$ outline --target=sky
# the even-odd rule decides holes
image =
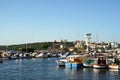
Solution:
[[[1,35],[0,41],[0,45],[23,44],[22,43],[42,42],[46,42],[63,39],[64,40],[72,41],[77,40],[85,40],[85,36],[88,32],[92,34],[92,41],[101,42],[111,42],[115,41],[120,42],[120,15],[120,0],[0,0],[0,37]]]

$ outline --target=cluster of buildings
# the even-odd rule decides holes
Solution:
[[[84,42],[82,39],[81,41],[79,40],[74,41],[73,44],[75,45],[68,47],[70,46],[67,47],[69,51],[74,51],[76,49],[80,49],[78,51],[82,49],[83,49],[83,51],[89,52],[93,51],[102,52],[109,52],[114,50],[115,51],[118,53],[120,53],[120,44],[116,42],[111,42],[107,43],[103,42],[99,43],[93,42],[91,40],[91,34],[86,34]],[[56,48],[62,49],[66,47],[66,44],[64,43],[67,43],[67,40],[56,40],[53,42],[55,42],[54,46],[58,46]]]

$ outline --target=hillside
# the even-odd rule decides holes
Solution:
[[[36,42],[38,43],[34,43],[20,44],[13,45],[5,46],[0,46],[0,50],[21,50],[27,48],[29,48],[37,50],[43,50],[54,49],[59,48],[61,44],[64,45],[64,49],[65,48],[73,46],[73,42],[68,42],[62,43],[64,42]]]

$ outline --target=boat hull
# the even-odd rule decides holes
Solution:
[[[87,68],[88,66],[88,68],[92,68],[93,66],[93,64],[91,64],[83,63],[83,66]]]
[[[72,64],[69,62],[65,62],[65,67],[72,67]]]
[[[83,68],[83,64],[81,63],[72,63],[72,68]]]
[[[60,66],[65,66],[65,62],[64,61],[56,60],[57,65]]]
[[[108,68],[113,69],[120,69],[120,66],[118,65],[109,65]]]
[[[95,64],[94,66],[93,64],[93,68],[102,69],[103,68],[107,68],[109,66],[105,65],[101,65]]]

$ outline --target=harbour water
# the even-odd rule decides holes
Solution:
[[[59,58],[47,58],[41,59],[43,58],[40,58],[36,59],[24,59],[12,60],[6,61],[2,63],[0,63],[0,80],[119,80],[120,78],[120,70],[101,69],[86,68],[80,69],[74,69],[62,67],[58,67],[56,63],[54,62]]]

